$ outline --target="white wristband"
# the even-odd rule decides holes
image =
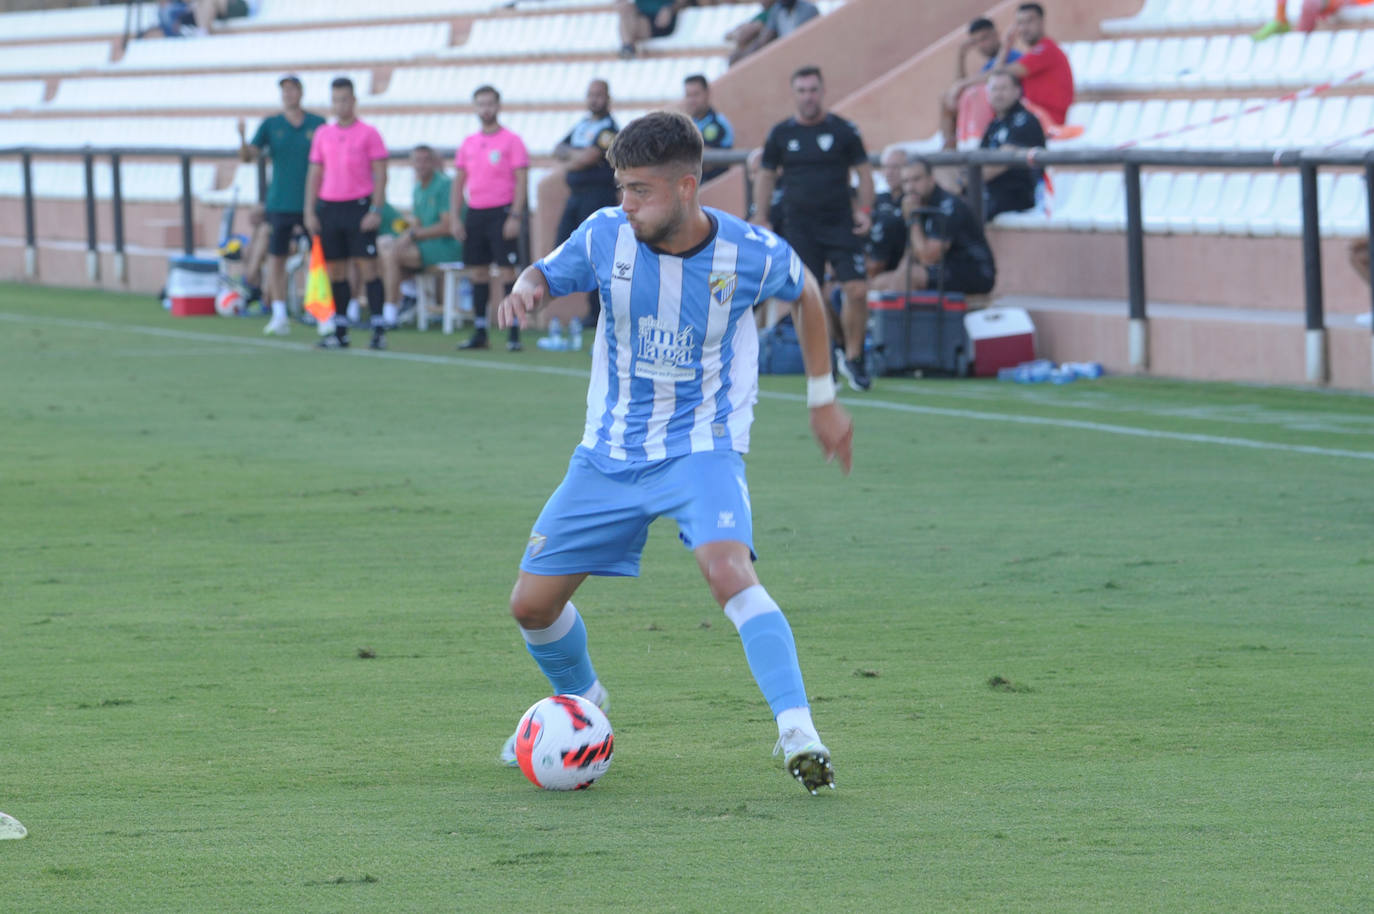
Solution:
[[[821,376],[807,378],[807,408],[815,408],[827,405],[835,401],[836,397],[836,388],[833,378],[829,373]]]

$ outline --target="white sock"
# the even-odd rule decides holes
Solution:
[[[331,334],[335,332],[336,326],[336,321],[332,317],[317,326],[320,335],[323,336]]]
[[[813,738],[819,739],[809,707],[797,707],[784,710],[777,716],[776,720],[780,735],[788,729],[799,729]]]
[[[273,300],[271,305],[273,320],[286,320],[288,317],[287,307],[285,302],[280,300]]]
[[[413,279],[404,279],[400,285],[400,291],[403,296],[417,297],[418,293],[418,287]]]
[[[398,307],[393,303],[388,302],[383,304],[383,319],[385,323],[390,324],[396,323],[398,315]]]
[[[582,697],[603,708],[607,699],[608,693],[598,678],[591,687],[582,693]]]

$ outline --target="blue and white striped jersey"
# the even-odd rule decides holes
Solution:
[[[794,302],[802,293],[804,268],[790,246],[768,230],[747,223],[727,213],[706,208],[715,228],[703,245],[682,256],[667,254],[637,240],[622,209],[616,206],[595,212],[561,245],[537,263],[554,296],[597,290],[603,307],[594,345],[583,447],[614,460],[645,463],[702,451],[727,450],[747,453],[758,379],[758,340],[752,308],[772,297]]]

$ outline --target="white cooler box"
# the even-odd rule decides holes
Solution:
[[[1020,308],[990,308],[969,312],[964,318],[971,349],[974,373],[978,377],[996,376],[999,368],[1012,367],[1035,358],[1034,326],[1027,311]]]
[[[216,314],[215,301],[219,288],[219,264],[217,260],[184,255],[170,257],[166,294],[170,302],[170,310],[173,316],[212,316]]]

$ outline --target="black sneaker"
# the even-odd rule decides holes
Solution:
[[[316,344],[316,348],[324,350],[336,350],[346,347],[346,343],[341,344],[338,337],[334,334],[321,335]]]
[[[489,349],[489,344],[486,332],[482,329],[473,334],[467,341],[458,345],[457,349],[460,351],[469,350],[484,350]]]
[[[347,325],[336,326],[335,335],[338,344],[338,348],[348,348],[350,344],[349,329]]]
[[[862,392],[870,390],[872,383],[862,357],[858,359],[846,359],[839,361],[837,368],[853,390]]]
[[[369,343],[369,348],[373,350],[384,350],[387,348],[386,335],[386,330],[381,326],[377,326],[372,329],[371,337]]]

